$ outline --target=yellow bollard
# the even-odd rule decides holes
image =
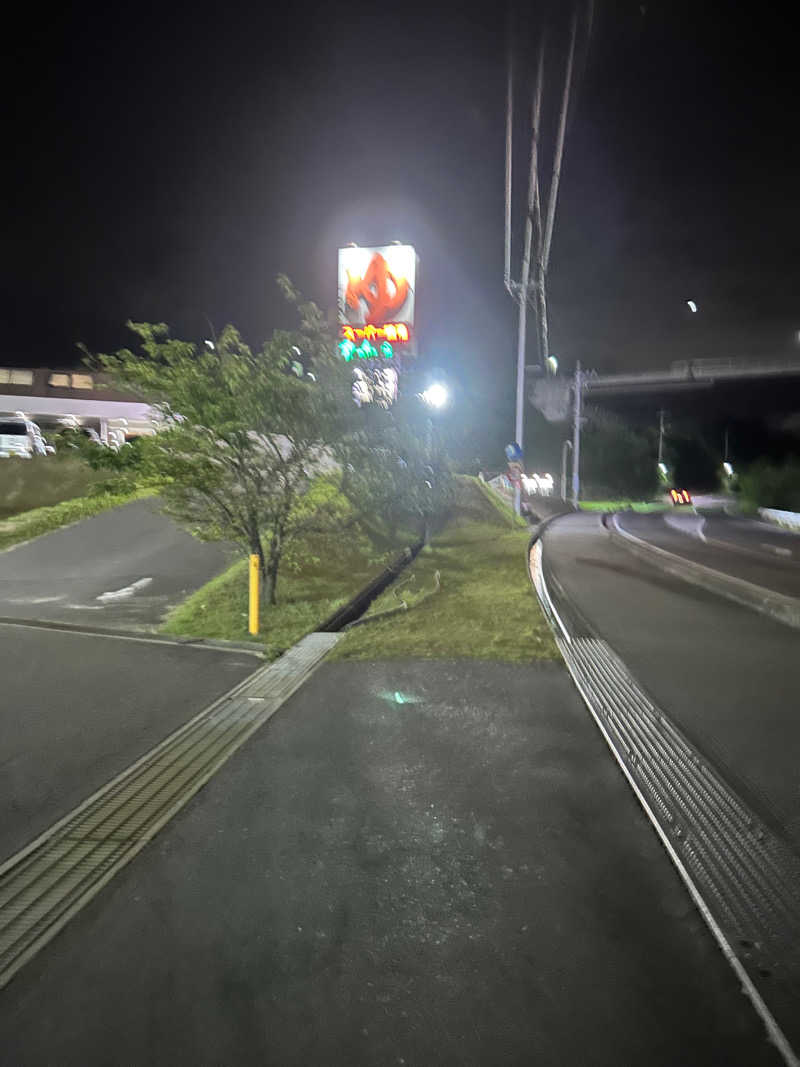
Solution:
[[[249,633],[252,635],[257,635],[259,631],[259,557],[256,553],[249,556]]]

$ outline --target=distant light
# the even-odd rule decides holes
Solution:
[[[204,344],[211,350],[215,350],[215,347],[214,342],[208,339],[204,339]]]
[[[668,470],[667,465],[662,462],[658,462],[658,468],[662,475],[666,475]]]
[[[729,461],[724,461],[723,464],[723,468],[727,477],[732,477],[733,473],[733,468]]]
[[[556,357],[551,355],[547,357],[546,363],[548,369],[552,374],[556,374],[558,370],[558,361]]]
[[[692,313],[696,313],[698,310],[697,306],[694,300],[687,300],[687,304]]]
[[[426,404],[434,408],[441,408],[447,403],[448,397],[448,391],[445,386],[439,383],[435,383],[427,388],[421,395]]]

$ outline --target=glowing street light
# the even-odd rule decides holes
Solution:
[[[421,397],[428,406],[437,409],[443,407],[447,402],[449,398],[449,394],[447,388],[443,385],[439,383],[434,383],[421,393]]]
[[[698,309],[696,302],[693,300],[687,300],[687,304],[689,308],[692,313],[697,313]]]

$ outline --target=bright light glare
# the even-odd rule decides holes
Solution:
[[[690,310],[694,313],[696,313],[698,309],[696,304],[694,300],[688,300],[687,303]]]
[[[534,494],[548,496],[552,493],[554,482],[552,475],[548,474],[543,475],[533,472],[529,478],[523,474],[521,480],[523,487],[528,494]]]
[[[448,390],[442,384],[436,383],[427,388],[421,395],[424,401],[430,406],[436,408],[441,408],[447,403],[448,397]]]
[[[723,468],[727,476],[730,477],[733,475],[733,468],[731,464],[726,460],[723,464]]]
[[[659,461],[658,468],[662,475],[666,475],[668,469],[665,463]]]

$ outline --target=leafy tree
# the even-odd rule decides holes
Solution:
[[[341,490],[359,511],[375,515],[383,520],[391,530],[406,526],[416,531],[427,545],[433,527],[442,517],[453,497],[454,483],[450,463],[441,434],[416,399],[408,397],[399,399],[390,410],[374,408],[365,410],[361,427],[340,441],[335,453],[343,468]]]
[[[765,459],[760,460],[750,465],[739,477],[742,496],[749,508],[766,507],[792,511],[800,511],[800,458],[788,457],[780,464],[773,463]]]
[[[655,493],[658,485],[658,469],[652,443],[645,434],[635,431],[614,415],[590,409],[581,443],[581,477],[587,493],[597,498],[623,496],[647,499]]]
[[[125,350],[89,358],[117,383],[136,392],[160,410],[165,427],[146,456],[149,474],[161,479],[166,510],[206,539],[231,539],[259,557],[265,601],[275,604],[280,565],[287,546],[297,535],[340,518],[340,505],[336,493],[305,496],[313,478],[333,468],[330,449],[347,432],[353,411],[346,372],[335,355],[335,342],[318,306],[303,300],[285,276],[278,282],[297,314],[300,326],[294,331],[276,331],[257,353],[249,349],[233,326],[226,326],[216,341],[199,344],[171,338],[166,324],[128,323],[140,341],[140,351]]]

